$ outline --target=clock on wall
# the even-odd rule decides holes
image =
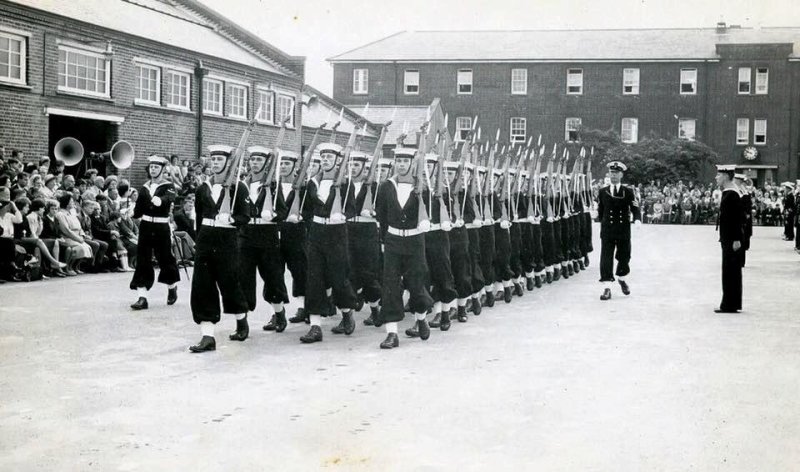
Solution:
[[[759,155],[758,149],[753,146],[748,146],[743,149],[742,154],[744,158],[748,160],[752,160],[756,159]]]

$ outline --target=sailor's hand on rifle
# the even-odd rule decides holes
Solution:
[[[500,222],[500,227],[503,229],[508,229],[511,227],[511,223],[509,220],[505,219]]]
[[[301,221],[302,217],[298,214],[293,213],[293,214],[288,215],[287,219],[285,220],[289,223],[298,223]]]
[[[453,227],[453,225],[449,220],[445,220],[445,221],[441,223],[441,229],[446,232],[449,231],[451,231]]]
[[[373,210],[365,209],[361,211],[361,216],[364,217],[375,217],[375,211]]]
[[[154,206],[159,207],[161,206],[162,200],[157,196],[153,196],[155,197],[152,197],[151,201]]]
[[[455,222],[455,226],[456,228],[460,228],[464,226],[465,222],[462,218],[458,218]]]
[[[431,227],[431,222],[427,219],[418,222],[418,226],[417,227],[420,231],[425,232],[429,231]]]
[[[329,219],[333,223],[342,223],[346,222],[346,218],[344,214],[342,213],[332,213]]]

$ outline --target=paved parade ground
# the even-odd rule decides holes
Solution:
[[[401,332],[413,322],[408,317],[401,326],[400,349],[380,351],[384,330],[361,325],[366,309],[359,314],[357,331],[350,337],[331,335],[332,320],[324,321],[325,342],[304,346],[298,342],[307,325],[292,325],[281,335],[260,330],[268,316],[262,311],[251,317],[251,338],[242,344],[227,341],[236,321],[228,315],[217,327],[217,352],[195,355],[186,351],[200,336],[189,312],[189,282],[181,281],[178,305],[166,308],[163,286],[151,293],[149,311],[133,313],[127,307],[136,297],[128,288],[129,274],[104,274],[0,286],[0,471],[220,471],[357,470],[394,471],[547,470],[604,471],[685,470],[786,471],[800,468],[800,258],[780,236],[780,228],[756,228],[744,275],[744,311],[740,314],[714,314],[720,295],[720,252],[713,226],[644,226],[634,236],[630,297],[615,289],[612,300],[601,303],[598,279],[599,241],[589,271],[497,306],[445,333],[435,330],[427,342],[406,338]]]

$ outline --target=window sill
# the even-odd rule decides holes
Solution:
[[[354,90],[353,95],[365,96],[368,95],[368,92],[355,92]]]
[[[194,114],[194,111],[189,108],[185,107],[176,106],[167,104],[166,106],[162,107],[162,108],[170,111],[179,112],[190,114]]]
[[[767,143],[754,143],[753,146],[759,147],[763,147],[767,146]]]
[[[511,92],[511,95],[514,96],[527,96],[527,92]]]
[[[102,101],[113,103],[115,101],[110,97],[87,94],[59,89],[57,89],[56,92],[57,95],[70,96],[70,97],[83,98]]]
[[[134,106],[139,107],[162,111],[182,113],[192,115],[195,113],[192,110],[180,107],[176,107],[164,106],[156,104],[149,102],[145,102],[134,100]]]
[[[0,80],[0,86],[4,86],[28,90],[32,90],[32,86],[30,86],[26,84],[11,82]]]
[[[135,106],[140,106],[154,108],[162,108],[161,104],[160,103],[141,100],[142,99],[134,99],[134,102],[133,102]]]

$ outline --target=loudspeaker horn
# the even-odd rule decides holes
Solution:
[[[84,158],[84,148],[80,141],[71,137],[66,137],[59,140],[54,147],[54,155],[57,160],[64,162],[65,166],[72,166],[77,164]]]

